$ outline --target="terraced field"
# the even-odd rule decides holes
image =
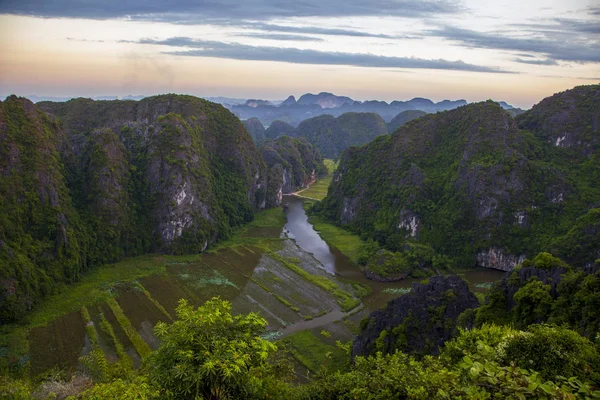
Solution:
[[[152,332],[157,321],[171,322],[179,299],[184,298],[194,305],[198,305],[215,296],[230,300],[235,313],[259,312],[268,322],[269,337],[278,338],[303,329],[303,324],[326,324],[343,317],[345,312],[361,303],[350,284],[341,282],[329,274],[312,255],[299,248],[293,240],[280,236],[283,221],[280,217],[276,222],[281,226],[257,226],[246,229],[227,246],[212,252],[188,258],[163,256],[157,257],[161,266],[149,268],[158,272],[129,281],[104,285],[106,299],[88,304],[80,298],[82,306],[56,318],[50,318],[44,323],[15,327],[10,331],[4,330],[9,338],[27,343],[5,343],[15,349],[22,349],[21,354],[10,354],[12,361],[5,356],[2,362],[7,366],[17,361],[13,368],[21,363],[32,377],[54,368],[74,371],[81,362],[80,357],[94,350],[101,351],[108,362],[123,361],[136,366],[160,344]],[[35,322],[43,319],[42,314],[54,315],[42,305],[29,320]],[[47,304],[60,304],[59,299],[51,299]]]

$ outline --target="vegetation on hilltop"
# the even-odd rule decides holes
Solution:
[[[11,321],[33,306],[39,298],[52,292],[58,284],[76,281],[83,270],[92,266],[158,250],[178,254],[201,251],[214,242],[228,237],[234,227],[252,220],[254,210],[264,207],[266,202],[267,171],[262,157],[239,120],[223,107],[191,96],[165,95],[146,98],[140,101],[95,101],[87,99],[74,99],[64,103],[41,102],[39,106],[13,95],[0,104],[0,153],[1,157],[0,200],[3,211],[0,229],[0,323]]]
[[[257,145],[265,141],[266,138],[264,126],[258,118],[254,117],[243,121],[244,126],[254,141]]]
[[[399,113],[391,120],[386,124],[387,129],[389,133],[393,133],[400,127],[404,125],[408,122],[412,120],[420,117],[427,114],[426,112],[419,110],[407,110]]]
[[[268,206],[275,206],[280,204],[282,194],[289,194],[307,186],[318,178],[326,174],[327,170],[322,157],[318,150],[304,138],[294,138],[287,136],[281,136],[276,139],[270,140],[266,142],[261,146],[260,150],[269,170],[267,194],[267,200]]]
[[[377,136],[387,134],[387,129],[385,125],[385,121],[377,114],[373,113],[346,113],[336,118],[330,115],[324,115],[305,120],[298,126],[296,135],[305,138],[317,148],[325,158],[338,159],[346,148],[350,146],[366,144]]]
[[[600,256],[596,215],[600,193],[598,141],[588,139],[598,137],[600,130],[594,124],[594,112],[600,105],[597,86],[573,89],[542,102],[518,118],[519,125],[497,104],[491,101],[464,106],[454,110],[421,117],[406,124],[390,136],[380,136],[365,146],[348,148],[344,153],[327,197],[314,208],[319,214],[360,234],[363,239],[372,239],[387,250],[401,254],[385,256],[387,260],[396,257],[399,261],[374,263],[390,265],[376,272],[389,275],[406,271],[405,261],[410,251],[424,245],[430,255],[424,263],[435,271],[434,260],[441,261],[441,265],[482,266],[509,270],[525,257],[550,250],[570,261],[589,263]],[[534,116],[552,121],[558,115],[567,120],[562,123],[585,136],[587,145],[577,145],[579,139],[558,144],[543,131],[544,123],[536,123],[534,131],[519,129],[533,126],[530,121]],[[570,246],[580,244],[581,252]]]

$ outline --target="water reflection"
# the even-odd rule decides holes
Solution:
[[[412,287],[412,283],[421,281],[421,279],[410,278],[394,282],[379,282],[367,279],[361,269],[335,248],[331,248],[319,235],[310,223],[303,207],[303,200],[294,196],[285,196],[283,201],[288,203],[287,222],[284,229],[289,237],[295,239],[297,244],[305,251],[313,254],[316,259],[323,264],[323,268],[331,274],[371,287],[372,293],[362,300],[370,311],[386,306],[387,301],[398,296],[398,292],[390,289],[404,289]],[[472,291],[487,291],[486,289],[478,288],[475,284],[495,281],[503,278],[504,272],[490,269],[478,269],[465,272],[462,276],[468,281]]]

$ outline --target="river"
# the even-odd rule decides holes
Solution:
[[[362,300],[365,305],[371,311],[383,307],[391,299],[398,296],[398,289],[409,289],[414,282],[419,282],[423,279],[410,278],[394,282],[380,282],[367,279],[359,267],[337,249],[328,245],[308,221],[308,217],[303,206],[303,200],[295,196],[285,196],[283,201],[288,203],[287,216],[287,222],[283,231],[291,238],[295,239],[296,243],[305,251],[312,254],[329,274],[368,286],[372,289],[372,293]],[[478,285],[495,281],[503,278],[504,272],[496,270],[480,268],[468,271],[461,275],[468,281],[472,291],[486,292],[487,289]]]

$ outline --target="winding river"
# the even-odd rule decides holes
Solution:
[[[359,267],[352,262],[336,248],[330,247],[308,221],[308,217],[303,206],[303,200],[295,196],[285,196],[283,201],[288,203],[287,222],[283,231],[291,238],[295,239],[298,246],[315,257],[329,274],[371,287],[372,293],[363,300],[366,307],[371,311],[385,306],[388,300],[398,296],[398,292],[393,289],[407,289],[411,287],[413,282],[418,282],[423,279],[410,278],[394,282],[379,282],[367,279]],[[486,292],[485,288],[476,286],[479,284],[492,282],[502,278],[504,272],[496,270],[483,268],[465,272],[463,276],[469,283],[472,291]]]

